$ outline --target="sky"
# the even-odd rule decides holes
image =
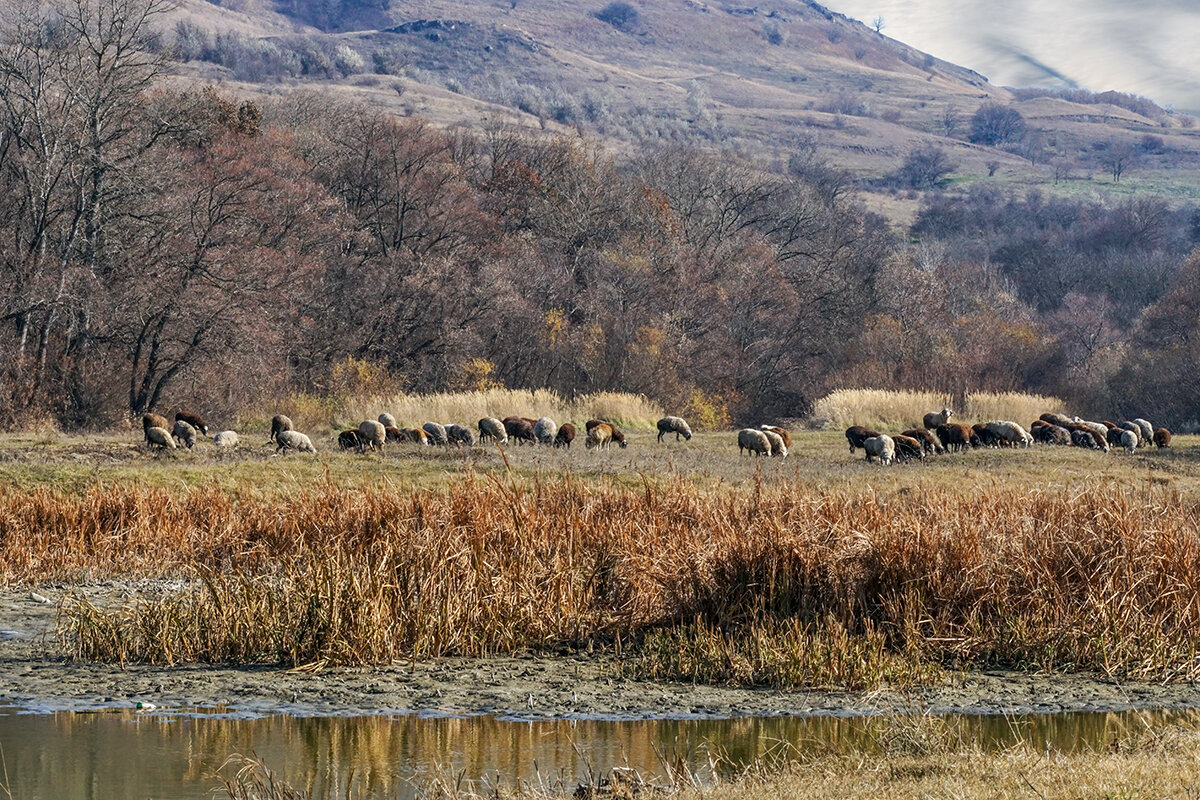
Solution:
[[[882,33],[935,56],[972,69],[986,76],[991,83],[1004,86],[1074,86],[1095,91],[1116,90],[1148,97],[1161,105],[1192,113],[1200,113],[1200,0],[821,0],[830,9],[868,23],[880,16],[885,20]]]

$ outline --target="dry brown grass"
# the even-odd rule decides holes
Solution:
[[[788,482],[710,494],[678,479],[624,489],[576,480],[516,487],[469,479],[452,489],[410,493],[321,487],[284,499],[200,489],[178,492],[108,487],[73,496],[49,491],[0,494],[0,560],[6,581],[28,582],[116,574],[191,576],[190,590],[113,611],[74,601],[63,608],[62,639],[75,657],[116,661],[272,663],[373,663],[453,654],[471,656],[563,645],[642,646],[631,665],[642,673],[716,681],[857,686],[926,676],[939,665],[997,664],[1038,669],[1092,669],[1116,676],[1163,680],[1200,678],[1196,631],[1200,628],[1200,534],[1196,531],[1197,501],[1165,488],[1108,488],[1076,493],[1004,487],[968,493],[937,487],[882,496],[870,490],[818,490]],[[689,660],[661,657],[663,637],[691,645]],[[778,654],[741,665],[749,642],[773,646]]]
[[[835,391],[816,402],[812,418],[819,427],[843,428],[852,425],[901,429],[920,424],[925,413],[938,411],[949,406],[962,421],[973,422],[1000,419],[1016,421],[1024,426],[1044,412],[1061,412],[1065,405],[1058,398],[1022,393],[972,393],[967,396],[966,408],[958,408],[949,395],[937,392],[896,391],[871,389],[845,389]]]

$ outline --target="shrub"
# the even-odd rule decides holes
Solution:
[[[612,2],[596,13],[596,18],[611,25],[619,30],[626,31],[636,28],[640,20],[639,11],[628,3],[622,2]]]

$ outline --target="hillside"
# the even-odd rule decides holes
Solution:
[[[404,115],[419,114],[442,126],[512,124],[556,130],[576,129],[620,149],[648,143],[688,143],[731,148],[782,167],[797,150],[814,147],[822,157],[856,177],[874,181],[896,170],[914,148],[936,146],[948,155],[956,184],[988,179],[1020,191],[1040,185],[1055,193],[1126,193],[1147,190],[1182,200],[1200,196],[1192,168],[1200,163],[1200,134],[1190,116],[1171,114],[1137,98],[1076,93],[1064,98],[994,87],[980,74],[935,58],[811,2],[784,0],[748,7],[732,3],[670,0],[649,5],[609,4],[626,13],[615,16],[598,0],[488,0],[393,2],[385,11],[377,4],[343,3],[335,24],[300,0],[277,4],[262,0],[228,0],[222,7],[201,0],[184,0],[177,13],[195,44],[181,49],[181,74],[254,93],[315,86]],[[1028,140],[998,148],[969,143],[971,115],[988,100],[1015,107],[1031,126]],[[868,193],[868,202],[898,220],[907,220],[916,204],[895,187]],[[1118,182],[1109,174],[1105,154],[1123,146],[1137,156]],[[307,23],[324,19],[326,31]]]

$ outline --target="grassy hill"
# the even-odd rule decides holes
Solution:
[[[652,143],[697,143],[730,148],[781,168],[797,150],[811,149],[858,179],[878,179],[895,170],[915,148],[934,146],[945,151],[954,167],[949,179],[956,184],[988,181],[1020,191],[1036,187],[1067,194],[1153,192],[1182,200],[1199,198],[1200,133],[1193,120],[1127,96],[1074,94],[1060,97],[993,86],[979,73],[934,58],[809,1],[783,0],[753,6],[692,0],[631,4],[614,21],[601,0],[430,0],[389,4],[345,3],[335,25],[314,26],[324,7],[302,1],[228,0],[223,4],[185,0],[175,14],[207,44],[184,53],[180,72],[187,77],[217,81],[247,93],[317,87],[404,115],[419,114],[442,126],[508,124],[582,132],[619,149]],[[1015,107],[1030,124],[1029,146],[986,147],[968,142],[971,115],[988,100]],[[903,221],[915,207],[913,193],[876,188],[866,194],[870,204]],[[1104,154],[1124,146],[1134,159],[1119,181],[1113,179]]]

